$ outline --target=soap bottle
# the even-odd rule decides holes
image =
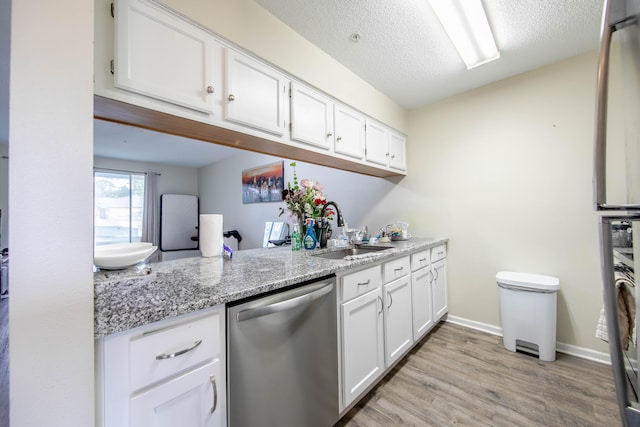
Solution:
[[[299,224],[295,223],[294,225],[293,223],[293,230],[291,234],[291,246],[293,251],[297,251],[301,249],[301,240],[300,229]]]
[[[306,232],[303,240],[303,244],[305,249],[310,250],[315,249],[317,244],[317,238],[314,231],[314,219],[310,218],[306,220]]]

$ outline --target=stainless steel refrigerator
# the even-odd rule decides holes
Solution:
[[[604,307],[596,335],[608,340],[618,404],[624,426],[640,426],[640,415],[638,365],[639,356],[636,335],[640,295],[637,291],[634,274],[640,263],[640,0],[605,0],[604,5],[600,52],[598,64],[597,83],[594,188],[595,209],[600,213],[599,221]]]

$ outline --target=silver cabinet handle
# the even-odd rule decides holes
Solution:
[[[427,261],[427,258],[426,257],[424,258],[419,259],[420,264],[421,263]]]
[[[339,135],[336,139],[336,141],[340,142],[342,139],[341,135],[340,137]]]
[[[218,400],[217,391],[217,386],[216,382],[215,377],[216,376],[212,375],[210,377],[210,382],[212,386],[213,392],[213,404],[211,408],[210,413],[213,414],[217,407]]]
[[[161,360],[173,358],[184,354],[193,350],[199,346],[202,342],[202,339],[198,339],[192,346],[176,352],[167,354],[168,353],[161,354],[156,356],[156,360]]]
[[[429,270],[428,272],[430,275],[429,283],[432,284],[434,280],[434,275],[432,270]]]
[[[357,286],[366,286],[370,284],[371,279],[369,279],[365,282],[357,283]]]
[[[378,315],[382,314],[384,306],[383,300],[382,299],[380,295],[377,296],[379,297],[377,297],[380,302],[380,309],[378,313]]]
[[[391,158],[394,159],[395,157],[395,155],[391,155]]]
[[[230,101],[234,101],[235,100],[235,96],[232,94],[231,93],[228,97],[229,102]]]
[[[435,273],[435,277],[434,281],[437,281],[439,277],[438,269],[436,269],[434,268]]]
[[[214,89],[213,86],[207,86],[206,90],[208,94],[214,93]]]
[[[333,135],[332,132],[329,132],[326,134],[327,138],[331,137]]]
[[[389,298],[389,306],[388,304],[387,309],[391,309],[390,308],[392,305],[392,294],[389,292],[387,292],[387,294]]]
[[[239,322],[276,313],[284,311],[308,304],[324,296],[333,290],[333,283],[329,283],[329,284],[313,291],[293,298],[263,306],[239,311],[236,316],[237,321]]]

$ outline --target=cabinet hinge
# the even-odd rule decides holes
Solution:
[[[111,15],[114,19],[115,17],[115,7],[114,3],[111,3],[110,8]]]
[[[115,64],[113,59],[111,60],[110,61],[110,70],[111,74],[114,74]]]

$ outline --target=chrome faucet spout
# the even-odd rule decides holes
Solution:
[[[326,203],[325,204],[322,209],[320,214],[320,218],[324,218],[327,206],[331,205],[335,207],[336,211],[336,215],[337,225],[340,227],[344,227],[344,222],[342,214],[340,209],[336,202],[330,201]]]

